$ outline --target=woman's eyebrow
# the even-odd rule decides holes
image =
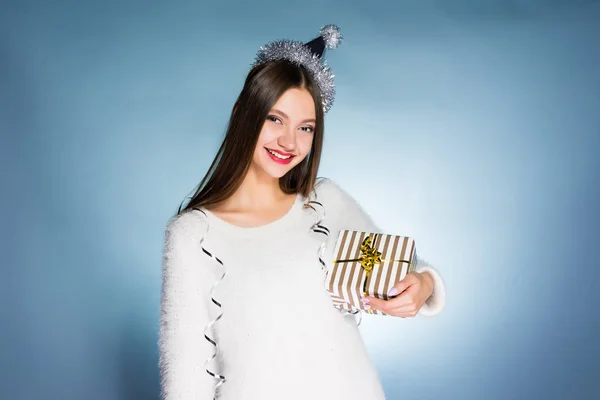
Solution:
[[[284,112],[280,110],[276,109],[272,109],[272,112],[278,113],[279,114],[284,117],[284,118],[289,119],[289,116]],[[316,123],[316,120],[313,118],[302,120],[301,123],[310,122]]]

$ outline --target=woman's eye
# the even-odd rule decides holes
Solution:
[[[273,122],[277,123],[281,123],[281,122],[278,117],[272,116],[268,116],[267,119]]]
[[[311,126],[306,126],[301,128],[302,129],[306,132],[310,133],[314,132],[314,128]]]

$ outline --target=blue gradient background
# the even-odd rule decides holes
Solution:
[[[597,154],[600,143],[600,3],[591,1],[493,1],[489,0],[389,1],[217,2],[103,1],[3,1],[0,7],[0,143],[3,211],[0,352],[0,399],[156,399],[159,395],[156,341],[160,292],[160,266],[164,224],[202,177],[222,139],[228,115],[259,45],[278,37],[310,40],[324,23],[339,24],[346,42],[327,57],[336,74],[338,95],[326,122],[327,131],[321,175],[332,177],[357,198],[384,230],[415,236],[421,254],[443,274],[449,295],[446,309],[434,319],[366,318],[361,328],[390,399],[567,399],[600,398],[598,279],[600,163]]]

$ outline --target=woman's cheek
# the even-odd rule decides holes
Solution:
[[[263,139],[263,143],[269,143],[277,139],[277,131],[271,127],[269,127],[264,129],[262,137]]]
[[[309,153],[311,149],[313,141],[313,136],[311,135],[306,135],[306,137],[304,137],[301,143],[302,154],[305,155]]]

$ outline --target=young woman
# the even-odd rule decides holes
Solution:
[[[377,373],[367,354],[355,322],[332,305],[332,301],[324,286],[324,260],[331,260],[337,234],[341,229],[380,232],[370,218],[350,196],[330,179],[316,179],[323,140],[324,115],[334,101],[333,74],[320,60],[325,48],[335,48],[341,39],[337,27],[329,25],[321,28],[321,35],[307,44],[288,40],[273,42],[262,48],[233,108],[225,139],[207,174],[189,202],[167,225],[164,255],[159,344],[162,395],[165,399],[276,400],[315,399],[376,400],[385,398]],[[443,282],[436,270],[420,261],[416,269],[395,285],[397,296],[389,300],[365,298],[369,305],[397,317],[438,314],[446,302]]]

